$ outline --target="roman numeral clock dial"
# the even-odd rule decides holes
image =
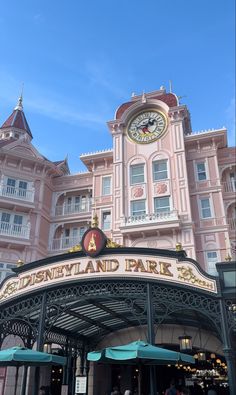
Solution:
[[[138,114],[133,117],[128,125],[127,132],[128,137],[133,141],[140,144],[146,144],[154,142],[158,139],[163,135],[167,128],[167,119],[164,113],[157,111],[151,110],[145,111]]]

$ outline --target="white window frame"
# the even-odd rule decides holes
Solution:
[[[103,196],[110,196],[112,193],[112,178],[109,174],[109,176],[102,176],[101,194]],[[104,185],[104,181],[105,179],[109,179],[110,180],[109,187]],[[107,193],[106,189],[109,188],[109,190]]]
[[[102,210],[101,215],[101,220],[102,228],[104,231],[108,231],[111,230],[112,226],[112,217],[111,210],[109,209],[107,210]],[[106,228],[104,225],[105,221],[104,223],[104,214],[108,214],[109,213],[110,215],[110,223],[109,227]]]
[[[203,182],[208,180],[209,179],[208,172],[208,168],[206,160],[202,160],[202,161],[199,160],[195,162],[195,178],[197,182]],[[199,165],[202,164],[204,165],[204,171],[206,178],[202,180],[199,179],[199,174],[200,174],[198,170],[198,165]]]
[[[166,212],[170,212],[172,209],[172,204],[171,197],[169,196],[165,196],[161,197],[154,197],[153,203],[154,205],[154,212],[157,213]],[[165,206],[168,207],[170,208],[167,210],[156,210],[155,201],[159,200],[163,200],[168,198],[169,200],[169,206]]]
[[[152,172],[153,182],[156,182],[169,179],[169,172],[168,159],[157,159],[152,162]],[[165,162],[166,164],[166,170],[164,170],[156,172],[154,171],[154,167],[156,163],[157,165],[159,161],[159,163],[161,162]],[[167,175],[166,173],[167,176],[163,178],[155,179],[155,174],[158,173],[156,174],[161,173],[163,172],[166,171]]]
[[[26,225],[27,221],[27,217],[21,213],[10,212],[6,210],[1,210],[0,213],[0,222],[5,222],[11,224],[11,225],[22,226]],[[8,214],[10,216],[9,221],[2,221],[2,214]],[[14,222],[16,217],[20,217],[22,218],[22,222],[23,223],[19,224],[16,222]]]
[[[146,215],[147,214],[146,199],[139,199],[141,200],[136,200],[130,201],[130,215],[135,217],[138,216]],[[137,212],[135,215],[133,212],[133,205],[136,204],[141,203],[139,202],[144,202],[145,210],[145,212],[140,213]],[[141,210],[139,211],[141,212]]]
[[[143,163],[138,164],[130,165],[130,185],[142,184],[145,183],[145,164]],[[133,176],[136,177],[138,177],[142,175],[143,175],[143,181],[133,182],[133,178],[132,169],[139,166],[143,166],[143,173],[141,173],[137,175]]]
[[[217,275],[218,273],[215,264],[216,263],[220,261],[218,251],[214,250],[209,250],[205,252],[205,258],[206,262],[207,272],[212,275]],[[209,263],[209,259],[208,254],[212,254],[210,253],[215,253],[216,255],[216,260],[211,262],[211,260]]]
[[[199,200],[199,207],[200,215],[201,219],[205,219],[214,218],[214,213],[212,204],[212,200],[211,197],[200,197]],[[200,203],[204,200],[209,200],[209,204],[210,214],[212,215],[205,217],[203,215],[203,211],[204,209],[202,207],[202,203]]]

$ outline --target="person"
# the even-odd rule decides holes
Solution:
[[[180,395],[179,391],[176,389],[174,380],[172,380],[170,384],[170,387],[166,390],[165,395]]]
[[[124,395],[131,395],[131,393],[132,395],[131,390],[125,390]]]

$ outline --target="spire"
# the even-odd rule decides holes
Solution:
[[[22,83],[22,87],[19,99],[18,98],[18,103],[16,107],[15,106],[14,110],[18,110],[23,111],[23,103],[22,105],[23,99],[23,93],[24,83]]]
[[[22,105],[23,99],[23,87],[17,104],[12,113],[2,125],[0,128],[6,130],[6,129],[10,130],[13,128],[17,129],[25,134],[25,132],[26,132],[28,136],[33,137],[26,119],[25,115],[23,111],[23,103]]]
[[[21,94],[18,100],[18,104],[17,105],[14,109],[14,110],[18,110],[23,111],[23,104],[22,106],[23,99],[22,94]]]

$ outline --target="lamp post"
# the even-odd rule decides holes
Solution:
[[[236,357],[235,352],[233,346],[233,335],[235,338],[236,328],[236,320],[235,311],[234,307],[236,298],[236,261],[229,261],[227,262],[216,263],[216,267],[219,274],[220,311],[221,315],[221,326],[223,349],[225,357],[227,363],[228,373],[228,379],[229,383],[230,395],[236,395],[236,382],[235,369],[236,365],[235,361]]]

